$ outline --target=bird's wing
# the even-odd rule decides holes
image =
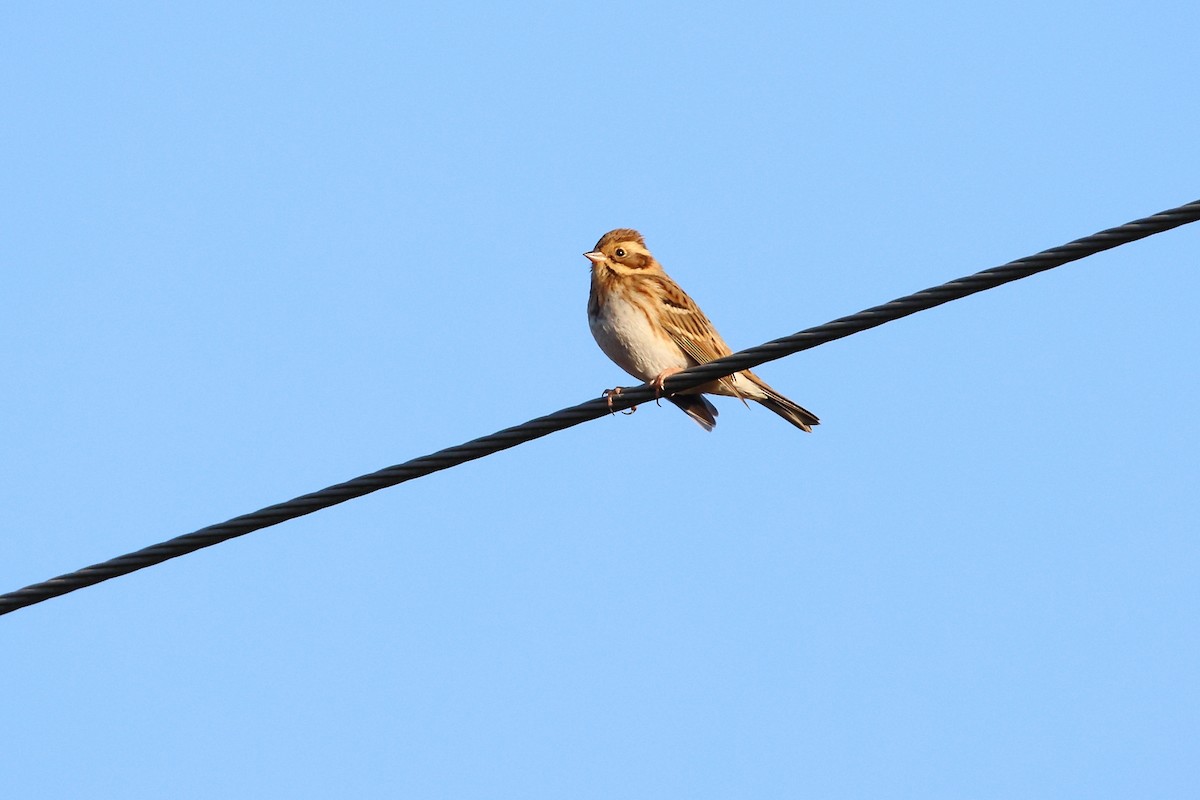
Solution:
[[[665,275],[655,276],[660,290],[658,294],[662,313],[660,318],[665,329],[675,343],[696,364],[705,363],[732,354],[731,350],[699,307],[677,284]],[[733,396],[741,398],[742,394],[731,380],[724,378],[719,381],[720,385]]]

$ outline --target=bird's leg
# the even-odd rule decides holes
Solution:
[[[660,400],[663,395],[664,389],[664,383],[667,378],[682,371],[682,368],[669,368],[660,372],[651,382],[651,386],[655,389],[656,397],[656,404],[660,405]]]
[[[602,396],[606,398],[610,412],[610,414],[615,414],[613,407],[614,398],[619,397],[623,392],[623,387],[617,387],[604,391]],[[626,415],[632,415],[637,409],[636,405],[621,412]]]

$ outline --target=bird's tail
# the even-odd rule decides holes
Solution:
[[[686,413],[707,431],[712,431],[716,424],[717,410],[709,400],[699,393],[690,395],[676,395],[667,397],[667,399]]]
[[[763,397],[756,397],[746,392],[748,396],[797,427],[806,432],[811,432],[813,426],[820,424],[816,415],[780,394],[753,372],[747,370],[739,374],[747,379],[762,393]],[[739,392],[738,396],[744,396]]]
[[[820,424],[817,416],[784,396],[780,395],[769,387],[765,387],[768,397],[756,400],[762,405],[805,432],[812,432],[812,426]]]

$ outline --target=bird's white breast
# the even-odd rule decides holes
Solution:
[[[617,296],[609,298],[589,321],[591,332],[604,353],[627,372],[640,380],[649,381],[666,369],[685,368],[692,363],[660,326],[652,325],[645,310]]]

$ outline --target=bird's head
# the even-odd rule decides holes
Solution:
[[[597,243],[593,251],[583,254],[592,262],[593,270],[606,267],[619,274],[633,274],[641,271],[658,267],[657,263],[648,249],[641,234],[632,229],[615,229],[605,234]]]

